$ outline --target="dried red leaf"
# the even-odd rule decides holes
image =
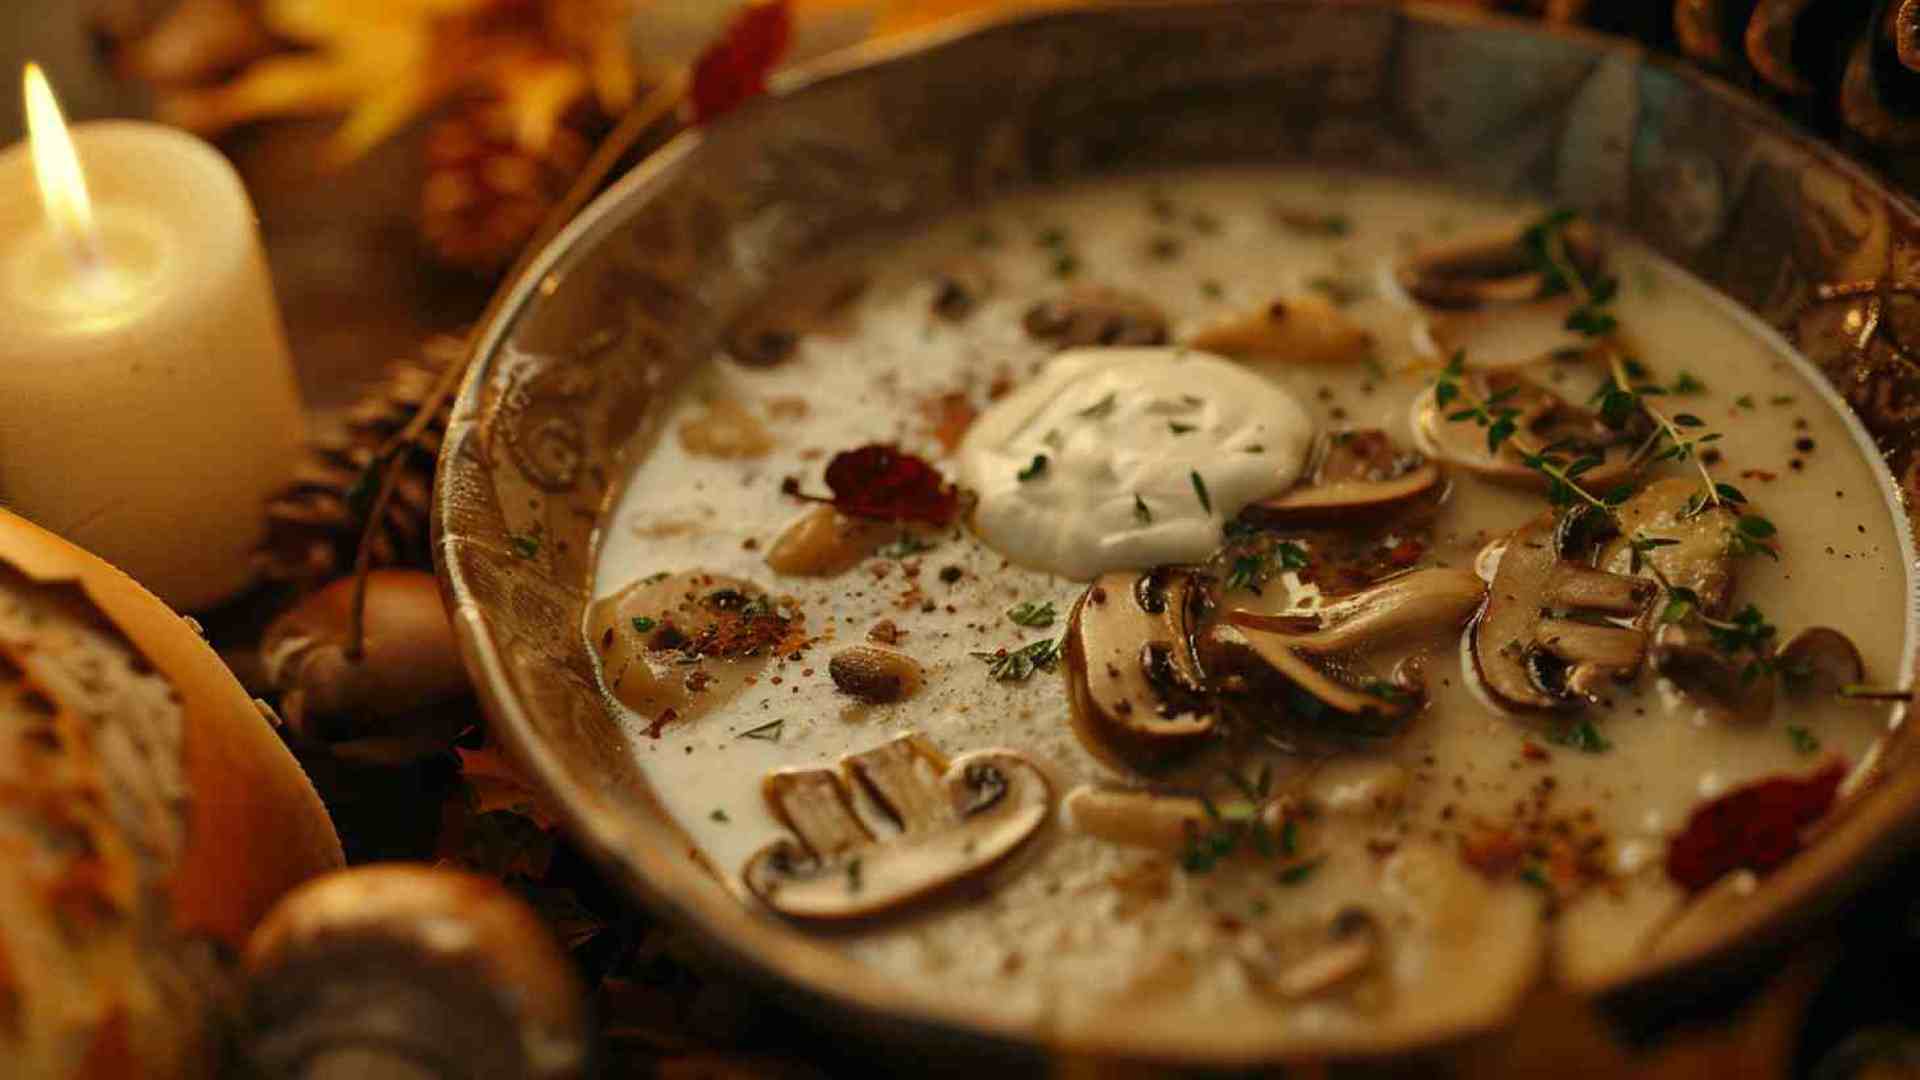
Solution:
[[[834,495],[830,501],[841,513],[856,517],[895,522],[914,522],[941,527],[952,521],[958,509],[958,493],[928,461],[889,444],[871,444],[835,455],[826,468],[825,482]]]
[[[1739,787],[1694,809],[1682,832],[1670,844],[1665,865],[1670,878],[1691,892],[1705,888],[1730,872],[1742,868],[1764,873],[1783,863],[1800,849],[1802,830],[1828,812],[1848,769],[1844,762],[1836,759],[1808,777],[1773,777]]]
[[[695,124],[705,124],[765,92],[769,75],[785,54],[790,43],[792,27],[791,14],[785,0],[751,3],[735,15],[720,38],[706,48],[694,63],[690,93]]]

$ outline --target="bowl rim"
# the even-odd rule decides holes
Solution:
[[[1084,1035],[1067,1042],[1049,1028],[980,1016],[872,974],[872,969],[736,902],[717,906],[700,894],[714,886],[700,861],[644,843],[678,831],[647,791],[640,795],[663,819],[638,834],[585,799],[555,750],[539,738],[513,688],[497,641],[452,548],[463,539],[449,524],[446,477],[464,467],[453,450],[476,420],[494,361],[549,274],[613,227],[621,208],[670,178],[676,165],[705,142],[701,128],[680,131],[592,199],[500,292],[474,335],[439,462],[431,519],[433,560],[463,659],[495,736],[553,807],[575,841],[628,893],[699,936],[699,945],[734,970],[808,1013],[881,1034],[889,1043],[916,1036],[1054,1055],[1116,1056],[1178,1064],[1238,1065],[1338,1058],[1376,1059],[1444,1048],[1490,1030],[1485,1023],[1466,1021],[1390,1038],[1344,1038],[1276,1046],[1253,1041],[1223,1045],[1216,1031],[1172,1041]],[[1873,797],[1850,806],[1840,822],[1768,880],[1772,901],[1718,936],[1696,938],[1611,983],[1576,995],[1604,1006],[1684,990],[1746,970],[1833,912],[1920,833],[1920,770],[1880,770],[1872,777]],[[1593,59],[1626,58],[1678,81],[1872,192],[1909,221],[1920,221],[1920,203],[1873,167],[1801,128],[1762,101],[1718,76],[1624,38],[1581,27],[1554,26],[1491,12],[1416,0],[1401,0],[1383,7],[1398,19],[1580,43]],[[1101,0],[1064,7],[966,14],[912,32],[857,44],[775,74],[766,93],[739,111],[778,108],[784,100],[991,33],[1125,13],[1146,14],[1257,7],[1311,9],[1371,6],[1344,0]],[[1544,962],[1528,999],[1552,985]],[[1909,593],[1920,592],[1920,569],[1908,567]],[[615,485],[602,518],[623,489]],[[1908,642],[1909,666],[1920,642]]]

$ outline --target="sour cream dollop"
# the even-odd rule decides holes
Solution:
[[[1109,570],[1204,560],[1219,544],[1223,524],[1248,504],[1281,493],[1298,481],[1310,453],[1315,428],[1309,414],[1289,391],[1230,361],[1196,350],[1173,348],[1101,348],[1063,351],[1034,379],[998,402],[975,422],[961,447],[961,476],[980,496],[972,523],[985,542],[1022,565],[1085,581]]]

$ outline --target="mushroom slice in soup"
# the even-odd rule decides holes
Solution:
[[[1162,789],[1089,785],[1074,789],[1063,799],[1064,819],[1072,830],[1112,843],[1176,854],[1189,846],[1199,834],[1216,823],[1217,816],[1243,824],[1246,829],[1265,831],[1270,838],[1277,837],[1285,819],[1282,797],[1261,797],[1254,806],[1250,792],[1241,792],[1239,798],[1217,796],[1210,801],[1197,794]]]
[[[1093,346],[1153,346],[1168,342],[1170,322],[1162,308],[1145,297],[1103,286],[1089,285],[1077,287],[1058,297],[1039,302],[1027,311],[1022,323],[1031,337],[1063,349]]]
[[[1542,256],[1529,242],[1527,226],[1516,227],[1417,250],[1396,268],[1396,280],[1409,295],[1427,306],[1451,309],[1465,309],[1536,301],[1556,294],[1562,290],[1546,273]],[[1557,230],[1564,242],[1566,257],[1583,276],[1590,276],[1598,270],[1603,256],[1596,230],[1587,222],[1575,220]]]
[[[1466,389],[1478,400],[1515,412],[1516,434],[1496,450],[1489,451],[1486,429],[1467,419],[1448,419],[1460,410],[1459,404],[1440,405],[1431,389],[1414,402],[1413,428],[1423,450],[1449,463],[1459,465],[1496,482],[1545,490],[1551,479],[1526,463],[1526,454],[1551,446],[1574,456],[1594,455],[1602,459],[1581,475],[1582,484],[1596,490],[1607,491],[1628,479],[1633,469],[1632,452],[1643,432],[1611,430],[1592,411],[1571,405],[1557,394],[1512,371],[1470,372],[1465,380]]]
[[[1649,576],[1694,593],[1704,614],[1718,616],[1727,609],[1735,582],[1735,561],[1729,550],[1737,515],[1725,505],[1702,505],[1700,482],[1687,476],[1655,480],[1625,502],[1615,512],[1618,534],[1603,550],[1597,565],[1615,574]],[[1653,540],[1660,545],[1642,550],[1636,559],[1634,540]]]
[[[1236,609],[1227,611],[1201,638],[1202,658],[1224,703],[1237,713],[1262,719],[1331,720],[1340,731],[1368,735],[1388,734],[1417,709],[1425,692],[1405,669],[1390,681],[1374,674],[1366,663],[1368,654],[1420,635],[1456,630],[1467,622],[1483,601],[1486,586],[1469,571],[1439,568],[1410,572],[1307,614],[1270,614]]]
[[[1110,572],[1096,579],[1072,609],[1063,648],[1067,666],[1069,703],[1077,734],[1091,753],[1113,763],[1147,771],[1157,770],[1200,748],[1213,736],[1217,721],[1194,645],[1194,633],[1212,604],[1210,579],[1196,569],[1161,566],[1146,572]]]
[[[1259,309],[1214,324],[1196,334],[1188,344],[1195,348],[1235,358],[1264,359],[1304,364],[1333,364],[1358,362],[1371,354],[1374,344],[1372,334],[1345,314],[1330,299],[1313,293],[1275,299]]]
[[[1468,640],[1475,673],[1483,689],[1502,706],[1518,710],[1577,709],[1609,682],[1629,679],[1644,661],[1647,634],[1640,627],[1600,621],[1608,617],[1627,622],[1643,617],[1657,590],[1653,581],[1604,572],[1562,556],[1564,535],[1551,515],[1544,515],[1500,541],[1498,565],[1490,586],[1488,604],[1473,623]]]
[[[1858,649],[1846,635],[1828,627],[1809,627],[1795,634],[1776,654],[1775,662],[1786,691],[1791,698],[1802,700],[1837,694],[1847,685],[1863,683],[1866,676],[1864,662]]]
[[[1023,754],[1003,749],[975,751],[950,762],[919,733],[907,733],[875,748],[845,757],[838,768],[783,769],[767,775],[761,789],[771,814],[794,834],[765,846],[748,859],[741,874],[749,890],[771,909],[792,919],[808,921],[856,920],[901,910],[922,898],[983,873],[1010,856],[1039,831],[1052,810],[1052,789],[1043,772]],[[854,784],[899,828],[897,834],[877,838],[855,809]]]
[[[600,662],[604,686],[614,698],[659,726],[696,717],[728,699],[774,655],[796,648],[804,639],[801,615],[748,580],[693,570],[643,579],[593,605],[586,632]]]
[[[1241,512],[1244,519],[1266,528],[1348,524],[1374,520],[1397,512],[1423,497],[1439,495],[1445,479],[1439,466],[1419,452],[1399,449],[1385,432],[1378,429],[1357,429],[1332,433],[1319,455],[1310,482],[1277,497],[1252,504]]]
[[[1650,666],[1708,715],[1724,721],[1761,722],[1771,716],[1775,695],[1775,679],[1758,671],[1749,661],[1719,649],[1700,634],[1679,626],[1662,626],[1649,653]]]

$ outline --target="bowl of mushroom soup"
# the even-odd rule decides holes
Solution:
[[[1920,799],[1903,712],[1913,659],[1911,375],[1902,333],[1914,205],[1741,96],[1612,41],[1439,12],[1296,2],[1089,8],[984,24],[783,76],[768,97],[673,141],[604,193],[544,254],[485,329],[447,438],[436,504],[437,551],[465,651],[500,738],[619,884],[835,1025],[948,1050],[1223,1064],[1387,1055],[1498,1041],[1543,1000],[1671,1001],[1677,989],[1722,980],[1829,912],[1909,835]]]

